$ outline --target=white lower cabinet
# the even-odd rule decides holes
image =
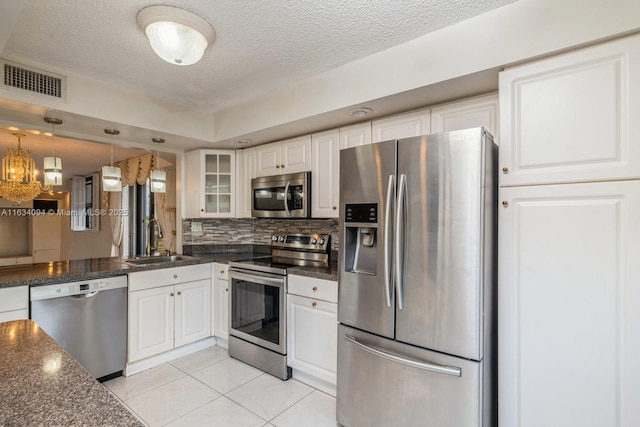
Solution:
[[[128,363],[133,362],[209,337],[211,333],[211,289],[210,264],[193,266],[172,268],[129,274],[129,314]],[[179,280],[182,275],[196,279],[183,283],[169,284],[165,282]],[[167,280],[162,280],[161,275],[166,275]],[[184,269],[195,269],[192,273]]]
[[[287,363],[293,370],[293,376],[299,380],[335,395],[336,374],[337,366],[337,282],[297,276],[289,276],[288,281],[289,293],[287,297]]]
[[[229,293],[228,270],[228,265],[219,263],[213,263],[214,290],[213,295],[213,299],[212,334],[218,338],[226,341],[217,343],[224,348],[228,339],[229,309]]]
[[[640,181],[614,182],[500,188],[499,227],[499,425],[519,427],[548,426],[613,426],[628,427],[640,425],[640,407],[637,403],[640,393],[640,279]]]
[[[5,322],[15,320],[29,319],[29,286],[18,286],[20,287],[15,287],[0,289],[0,322]]]

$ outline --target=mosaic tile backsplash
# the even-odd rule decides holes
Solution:
[[[338,250],[338,219],[322,219],[296,220],[241,218],[243,219],[196,219],[183,219],[183,245],[235,245],[240,244],[269,245],[271,236],[275,234],[279,235],[299,233],[305,234],[316,233],[331,235],[332,247],[333,252]],[[192,223],[200,223],[203,231],[192,231]]]

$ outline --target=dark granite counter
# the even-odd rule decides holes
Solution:
[[[0,323],[0,426],[143,426],[143,424],[114,397],[108,389],[98,382],[67,353],[31,319]]]
[[[134,266],[125,263],[119,258],[98,258],[82,260],[60,261],[53,262],[0,267],[0,288],[28,285],[32,287],[58,283],[96,279],[121,275],[125,275],[132,272],[149,270],[161,268],[174,267],[210,262],[199,258],[195,258],[164,264],[154,264]]]
[[[216,247],[213,252],[203,252],[212,249],[207,247],[199,248],[195,251],[190,248],[184,253],[192,258],[168,263],[141,265],[135,266],[128,264],[118,257],[63,261],[0,267],[0,288],[4,288],[29,285],[33,287],[52,284],[110,277],[127,274],[133,272],[214,262],[227,264],[231,261],[235,261],[253,257],[269,255],[271,250],[267,247],[247,245],[229,245],[229,247]],[[338,277],[337,263],[333,261],[328,268],[306,267],[291,267],[287,270],[291,274],[336,281]]]

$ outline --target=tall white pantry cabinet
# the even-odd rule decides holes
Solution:
[[[640,36],[636,35],[508,69],[500,74],[501,144],[500,150],[499,233],[499,425],[515,427],[562,426],[640,426]]]

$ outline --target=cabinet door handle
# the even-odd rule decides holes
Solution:
[[[225,270],[221,270],[220,273],[221,274],[225,274]]]
[[[337,207],[335,206],[332,207],[333,210],[337,210]]]
[[[177,294],[178,296],[181,295],[181,291],[178,291]]]
[[[282,168],[285,168],[285,165],[283,164],[279,166]]]
[[[280,165],[276,165],[276,168],[280,168]]]
[[[312,304],[313,307],[316,307],[317,306],[317,302],[313,301]]]
[[[509,173],[509,169],[508,167],[504,167],[503,166],[502,171],[504,174],[508,174]]]
[[[225,288],[225,292],[228,292],[228,288]]]
[[[317,286],[315,286],[311,289],[314,291],[317,291],[318,287],[317,289]]]
[[[174,294],[172,291],[170,294],[170,297],[173,297],[174,295]]]

